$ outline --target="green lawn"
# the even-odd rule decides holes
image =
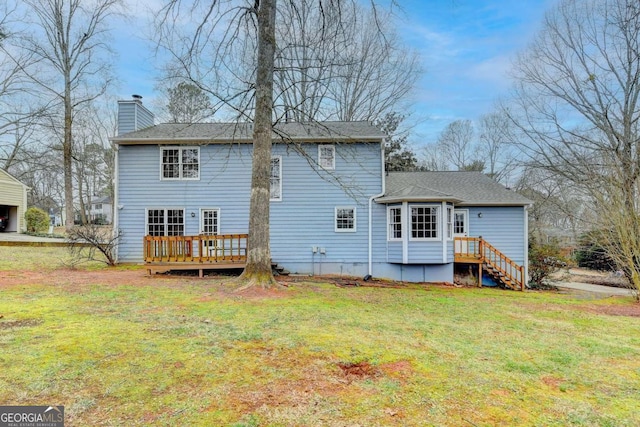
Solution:
[[[161,277],[147,278],[142,270],[95,268],[72,271],[33,260],[43,248],[20,248],[22,255],[14,258],[12,269],[0,263],[0,404],[65,405],[68,426],[141,426],[146,425],[261,426],[640,426],[640,317],[606,315],[607,311],[633,311],[633,298],[588,300],[560,294],[433,286],[396,288],[340,288],[328,283],[299,282],[282,291],[238,295],[220,278]],[[48,250],[47,259],[64,259],[63,249]],[[10,258],[13,248],[0,247],[0,259]]]

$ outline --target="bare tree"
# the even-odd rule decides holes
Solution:
[[[71,255],[70,265],[73,266],[83,262],[96,261],[102,262],[109,266],[116,266],[116,251],[122,237],[121,230],[110,231],[96,224],[87,224],[81,226],[73,227],[67,234],[66,240],[68,249]]]
[[[269,223],[270,211],[270,185],[272,134],[273,78],[276,43],[275,32],[276,0],[261,0],[257,11],[258,27],[258,47],[257,58],[255,114],[253,136],[254,145],[253,150],[251,190],[247,260],[247,264],[240,279],[246,281],[246,286],[256,285],[269,286],[275,283],[271,268]]]
[[[529,233],[537,242],[546,243],[550,238],[566,236],[574,240],[580,233],[586,231],[585,227],[589,220],[589,212],[584,210],[584,194],[576,191],[573,184],[560,176],[551,173],[545,169],[525,165],[523,171],[520,175],[515,188],[517,192],[532,200],[533,204],[529,210]]]
[[[276,111],[278,116],[297,121],[342,120],[362,120],[373,121],[382,120],[385,114],[401,110],[421,71],[416,53],[403,47],[391,23],[395,21],[390,12],[383,11],[378,8],[365,7],[355,2],[343,2],[341,7],[328,8],[320,0],[302,0],[297,2],[285,1],[278,9],[277,37],[279,41],[276,53],[275,73]]]
[[[437,142],[437,149],[442,151],[444,155],[456,170],[478,170],[478,151],[477,147],[474,143],[474,130],[473,123],[469,120],[457,120],[450,123],[441,133]]]
[[[422,156],[423,158],[420,163],[420,167],[424,170],[431,171],[446,171],[450,170],[450,165],[447,157],[446,157],[444,152],[436,142],[432,142],[424,145],[422,149]]]
[[[220,2],[219,0],[200,0],[185,8],[179,0],[170,0],[159,15],[158,37],[173,57],[168,70],[168,78],[182,78],[193,83],[209,94],[238,118],[254,120],[252,176],[249,224],[248,259],[241,281],[249,285],[271,286],[275,283],[271,271],[269,225],[269,199],[271,143],[274,116],[277,111],[274,105],[274,74],[276,62],[276,17],[283,4],[292,7],[300,3],[290,0],[284,0],[279,8],[274,0]],[[316,0],[320,6],[322,23],[330,22],[331,17],[340,17],[348,5],[353,5],[353,1]],[[178,23],[191,16],[197,24],[193,33],[186,37],[177,30]],[[338,20],[342,28],[347,28],[350,23]]]
[[[110,196],[113,201],[114,156],[114,149],[108,142],[109,135],[114,135],[116,128],[116,111],[112,107],[115,103],[99,103],[94,101],[85,103],[76,113],[74,124],[75,131],[73,155],[75,172],[74,177],[77,189],[80,219],[82,224],[86,224],[91,221],[86,215],[95,197]]]
[[[602,231],[601,237],[610,255],[624,271],[634,287],[640,291],[640,219],[638,213],[640,185],[640,6],[636,0],[564,0],[546,15],[540,32],[532,44],[516,61],[513,72],[519,83],[513,100],[515,107],[506,111],[522,133],[522,147],[533,165],[569,180],[577,190],[588,196],[593,211],[599,213],[594,219],[593,227]]]
[[[34,151],[32,135],[36,128],[38,119],[46,107],[35,93],[31,84],[24,71],[26,69],[31,69],[35,61],[34,55],[18,46],[21,35],[20,23],[25,19],[24,13],[18,9],[17,4],[8,1],[0,5],[0,151],[0,168],[7,170],[30,155]]]
[[[517,168],[518,164],[514,151],[515,146],[513,124],[506,115],[501,112],[494,112],[482,116],[479,121],[479,135],[478,150],[486,166],[486,174],[497,181],[505,183],[513,171]]]
[[[60,126],[63,130],[62,144],[66,222],[67,230],[73,225],[74,216],[73,165],[73,124],[76,110],[79,106],[104,94],[111,81],[110,72],[110,61],[105,57],[111,53],[106,40],[109,21],[114,15],[122,0],[99,0],[90,4],[81,0],[25,0],[32,20],[33,32],[24,39],[23,48],[30,53],[38,60],[39,66],[37,70],[25,70],[30,79],[45,93],[50,94],[60,107],[60,120],[53,126]]]

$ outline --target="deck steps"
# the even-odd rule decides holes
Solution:
[[[480,271],[484,270],[498,284],[504,287],[515,290],[524,290],[526,285],[526,271],[524,267],[519,265],[481,237],[456,237],[454,244],[454,258],[456,263],[464,263],[477,264]],[[479,275],[479,283],[481,283],[481,275]]]
[[[283,267],[278,264],[274,262],[272,262],[271,266],[273,275],[276,276],[280,275],[281,276],[287,276],[291,274],[290,272]]]
[[[489,262],[483,263],[483,268],[486,273],[491,277],[499,284],[510,289],[519,290],[519,288],[512,278],[509,277],[503,272]]]

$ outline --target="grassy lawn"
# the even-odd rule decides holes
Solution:
[[[432,286],[407,286],[402,288],[338,287],[328,283],[296,282],[284,291],[235,294],[222,278],[144,277],[143,270],[98,268],[65,270],[53,260],[64,259],[64,249],[18,248],[20,256],[10,253],[17,248],[0,248],[0,404],[64,405],[68,426],[142,426],[147,425],[260,426],[640,426],[640,317],[604,314],[636,305],[631,298],[583,299],[562,294]]]

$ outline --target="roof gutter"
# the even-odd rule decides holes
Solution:
[[[108,140],[118,145],[154,145],[169,144],[173,145],[188,144],[225,144],[232,143],[253,144],[253,139],[249,137],[229,138],[184,137],[150,138],[139,138],[113,137]],[[289,138],[281,138],[275,137],[271,139],[275,143],[287,143],[291,142],[296,143],[345,143],[343,144],[366,142],[374,142],[379,140],[379,137],[350,137],[347,140],[338,138],[340,136],[330,137],[311,137],[298,136]]]
[[[372,221],[373,217],[372,212],[372,208],[374,199],[384,196],[386,188],[386,181],[385,177],[386,173],[385,168],[385,142],[386,138],[383,138],[380,143],[381,151],[381,177],[382,189],[380,194],[372,195],[369,199],[369,207],[368,212],[369,216],[368,221],[368,276],[372,276]]]

